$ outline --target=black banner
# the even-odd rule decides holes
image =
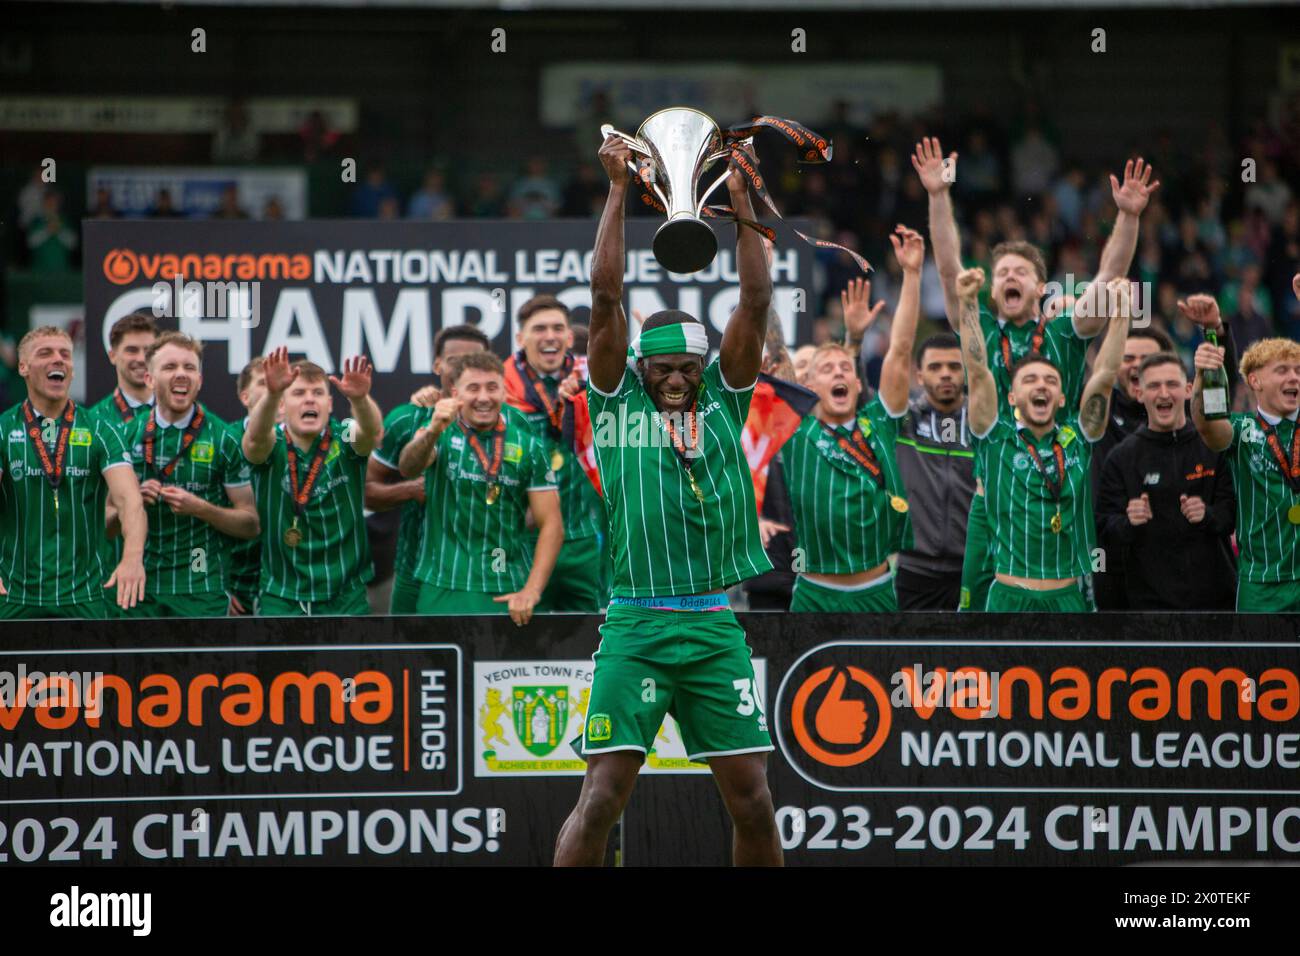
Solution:
[[[0,658],[0,865],[547,864],[560,827],[576,801],[584,766],[568,746],[583,726],[599,617],[549,616],[520,631],[504,618],[469,618],[432,629],[427,617],[191,622],[182,636],[167,621],[30,623],[10,634]],[[1104,865],[1183,861],[1296,861],[1300,854],[1300,653],[1294,616],[1061,615],[1041,634],[1013,616],[897,615],[869,619],[834,616],[743,614],[774,739],[769,776],[788,864]],[[615,844],[626,865],[719,865],[729,860],[730,826],[707,768],[686,760],[674,720],[657,737]]]
[[[523,303],[536,294],[554,294],[574,311],[574,321],[586,323],[590,302],[590,263],[597,222],[591,220],[412,222],[341,220],[282,222],[206,221],[86,221],[84,266],[89,399],[96,400],[114,387],[113,369],[105,360],[108,330],[118,317],[139,309],[153,310],[163,328],[177,328],[205,342],[203,401],[224,418],[243,416],[230,379],[252,358],[282,345],[334,373],[351,354],[366,353],[375,365],[375,397],[385,411],[430,381],[434,336],[442,327],[468,322],[482,329],[503,358],[515,349],[514,315]],[[739,295],[731,226],[722,229],[718,256],[704,271],[685,276],[666,273],[652,256],[651,240],[662,219],[629,219],[626,228],[625,309],[646,315],[663,308],[679,308],[703,320],[716,347]],[[812,250],[798,242],[772,249],[773,303],[785,323],[786,342],[811,341]]]

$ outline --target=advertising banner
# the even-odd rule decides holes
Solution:
[[[303,220],[308,214],[307,177],[301,169],[240,167],[95,167],[87,172],[87,195],[95,196],[100,188],[108,189],[113,208],[126,217],[147,217],[153,212],[160,190],[167,189],[178,217],[206,219],[217,213],[221,206],[222,195],[230,186],[236,189],[241,208],[249,218],[260,219],[267,203],[274,199],[280,203],[285,219]]]
[[[554,294],[576,312],[575,322],[587,322],[594,221],[505,222],[481,220],[419,223],[339,220],[287,222],[85,221],[85,283],[88,396],[97,400],[116,384],[106,356],[111,323],[136,309],[152,310],[164,328],[177,328],[204,341],[205,386],[201,399],[222,417],[243,416],[231,380],[249,360],[281,345],[335,373],[345,357],[365,352],[375,365],[374,397],[386,411],[430,381],[435,333],[444,327],[468,322],[479,326],[502,356],[516,349],[514,317],[520,305],[536,294]],[[720,230],[720,253],[706,270],[686,276],[666,273],[652,256],[651,241],[661,219],[633,219],[627,227],[624,308],[646,315],[665,308],[683,309],[705,322],[715,349],[739,297],[731,226]],[[776,306],[788,342],[811,340],[812,248],[796,239],[774,249],[771,268]]]

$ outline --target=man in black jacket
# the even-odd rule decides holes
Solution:
[[[1185,410],[1192,389],[1180,360],[1172,353],[1157,353],[1141,361],[1137,395],[1145,409],[1146,422],[1112,451],[1104,466],[1096,511],[1100,535],[1118,548],[1123,562],[1126,606],[1135,610],[1232,610],[1235,603],[1235,567],[1229,541],[1235,522],[1235,498],[1225,455],[1210,451],[1201,441]]]

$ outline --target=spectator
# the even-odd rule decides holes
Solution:
[[[1291,189],[1280,177],[1277,162],[1266,157],[1259,162],[1259,180],[1254,184],[1248,184],[1245,189],[1245,205],[1249,208],[1259,208],[1271,224],[1276,225],[1281,223],[1284,211],[1292,199]]]
[[[1057,217],[1066,230],[1073,234],[1079,234],[1084,208],[1084,193],[1086,179],[1082,169],[1077,166],[1071,166],[1056,182],[1050,194],[1056,203]]]
[[[41,214],[32,221],[27,233],[27,244],[30,255],[30,264],[33,271],[55,272],[71,270],[72,265],[72,254],[78,244],[78,233],[65,223],[62,216],[62,195],[51,187],[45,191],[42,203]]]
[[[266,221],[281,221],[285,219],[285,212],[282,204],[278,197],[273,196],[267,199],[264,205],[261,218]]]
[[[399,199],[396,190],[387,180],[383,163],[372,163],[367,167],[363,181],[359,183],[353,193],[351,203],[351,216],[372,219],[379,217],[381,205],[385,199]]]
[[[598,176],[594,163],[584,161],[577,165],[573,178],[565,189],[560,215],[573,218],[589,218],[600,215],[608,185]]]
[[[1012,180],[1014,191],[1019,198],[1045,192],[1051,183],[1059,166],[1059,157],[1057,149],[1044,136],[1038,124],[1027,126],[1023,139],[1013,148],[1011,155]]]
[[[17,219],[19,227],[25,232],[35,219],[41,216],[47,185],[43,176],[43,167],[34,168],[30,178],[19,192],[17,198],[18,215]]]
[[[231,184],[223,188],[219,208],[212,218],[222,220],[244,220],[250,218],[239,204],[238,189],[236,185]]]
[[[244,164],[256,162],[260,151],[259,133],[253,128],[243,102],[239,100],[233,100],[228,106],[218,127],[214,134],[211,153],[213,164]]]
[[[482,172],[476,182],[474,197],[471,204],[471,215],[477,218],[497,218],[502,216],[504,212],[504,204],[500,183],[496,174],[489,172]]]
[[[1262,271],[1258,263],[1249,263],[1242,268],[1240,280],[1226,284],[1222,298],[1222,313],[1228,316],[1238,349],[1243,351],[1258,339],[1270,337],[1274,334],[1272,316],[1273,309],[1269,291],[1261,285]]]
[[[110,190],[106,187],[102,186],[96,188],[94,205],[86,212],[86,218],[99,220],[120,218],[120,214],[112,205]]]
[[[543,158],[535,156],[528,161],[525,176],[514,184],[509,197],[510,216],[514,218],[538,220],[552,218],[560,207],[561,199],[560,191],[553,180],[548,177],[546,170],[546,163]]]
[[[172,218],[179,218],[182,213],[174,207],[170,191],[165,188],[160,188],[156,196],[154,205],[149,214],[151,218],[167,219]]]
[[[426,174],[421,189],[412,196],[407,211],[407,218],[418,220],[448,220],[455,218],[455,209],[453,201],[445,191],[445,175],[439,169],[430,169]]]
[[[376,218],[380,220],[389,221],[395,221],[401,218],[400,202],[395,195],[390,195],[382,198],[380,202],[378,212]]]
[[[307,117],[298,131],[303,161],[311,163],[333,154],[339,140],[339,134],[329,129],[326,119],[321,111],[314,109]]]
[[[960,155],[958,166],[960,173],[953,185],[961,197],[982,205],[992,202],[1003,191],[1001,162],[990,147],[987,134],[983,129],[975,129],[970,132],[966,151]]]

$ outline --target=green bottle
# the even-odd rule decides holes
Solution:
[[[1202,371],[1202,403],[1203,415],[1206,420],[1226,419],[1229,415],[1229,392],[1226,371],[1222,368]],[[1205,340],[1212,346],[1218,347],[1217,334],[1211,329],[1205,329]]]

